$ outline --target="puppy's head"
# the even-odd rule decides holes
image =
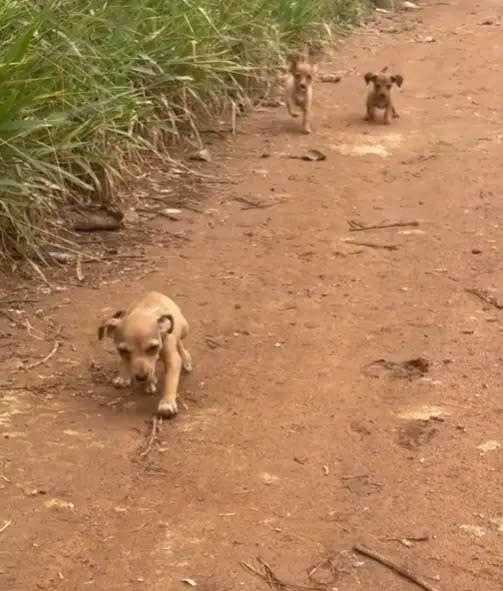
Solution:
[[[296,91],[303,93],[307,92],[308,88],[312,86],[313,80],[317,70],[317,66],[309,61],[296,57],[291,57],[289,61],[290,61],[289,71],[293,78]]]
[[[151,314],[133,313],[126,316],[125,311],[119,311],[100,325],[98,331],[98,337],[101,341],[105,335],[112,338],[121,358],[128,368],[131,375],[141,382],[154,378],[156,364],[163,345],[163,337],[174,330],[174,320],[172,315],[167,313],[154,318]]]
[[[401,87],[403,83],[403,77],[400,75],[393,75],[389,76],[382,72],[380,74],[370,73],[366,73],[364,77],[366,84],[373,83],[375,96],[380,102],[388,101],[393,84],[395,84],[399,87]]]

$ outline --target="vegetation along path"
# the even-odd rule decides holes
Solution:
[[[140,223],[131,211],[129,227],[118,246],[108,246],[108,264],[85,264],[78,279],[73,269],[49,276],[38,294],[0,320],[1,391],[0,402],[0,588],[10,591],[61,590],[177,590],[196,583],[200,589],[219,591],[267,589],[267,581],[243,567],[242,560],[262,573],[261,556],[279,579],[297,590],[299,584],[321,589],[401,591],[415,586],[392,570],[351,551],[360,542],[403,565],[440,591],[500,591],[503,587],[501,336],[503,325],[497,291],[503,280],[501,264],[503,208],[501,201],[501,3],[496,0],[421,3],[421,9],[398,21],[385,16],[344,43],[320,69],[343,74],[340,85],[317,83],[312,136],[304,136],[283,108],[264,107],[238,124],[238,134],[210,144],[213,162],[200,164],[199,171],[221,181],[204,183],[176,221],[164,217]],[[106,312],[123,306],[145,289],[165,290],[179,302],[193,328],[188,341],[196,370],[181,381],[179,417],[162,425],[150,452],[142,454],[157,400],[138,391],[116,391],[109,383],[115,369],[115,352],[96,343],[96,325]],[[404,87],[394,94],[401,117],[388,126],[364,123],[364,72],[386,66],[404,76]],[[150,169],[144,179],[145,198],[166,196],[173,179],[161,169]],[[26,289],[13,285],[3,297],[16,309]],[[290,159],[313,148],[325,153],[326,161]],[[360,227],[407,222],[413,224],[362,231]]]

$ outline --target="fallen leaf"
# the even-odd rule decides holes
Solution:
[[[182,579],[182,582],[192,587],[198,586],[195,580],[188,578],[184,578],[186,579]]]

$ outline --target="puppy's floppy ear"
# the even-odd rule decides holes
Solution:
[[[121,322],[122,318],[125,314],[125,310],[120,310],[115,313],[112,317],[102,322],[98,329],[98,339],[102,340],[105,335],[111,337],[115,329]]]
[[[157,321],[161,334],[172,334],[174,327],[174,320],[172,314],[165,314],[160,316]]]
[[[369,72],[364,75],[364,79],[367,85],[371,82],[375,81],[375,80],[377,77],[377,75],[373,73]]]
[[[392,76],[391,77],[391,81],[397,85],[399,87],[401,87],[403,83],[403,76],[399,75],[394,75]]]
[[[294,55],[289,55],[287,59],[288,67],[290,73],[294,74],[296,70],[299,59],[298,56]]]

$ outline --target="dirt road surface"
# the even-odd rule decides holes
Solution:
[[[343,73],[342,83],[316,85],[315,134],[306,138],[283,108],[265,108],[240,121],[237,136],[211,142],[213,162],[200,165],[200,171],[221,180],[200,187],[197,207],[182,208],[181,221],[135,222],[140,246],[131,243],[133,230],[125,231],[110,265],[86,264],[81,285],[72,266],[53,275],[22,305],[30,285],[4,286],[3,310],[11,310],[0,324],[2,366],[0,404],[0,588],[6,591],[64,590],[165,591],[187,588],[189,578],[205,591],[265,590],[268,584],[240,566],[261,556],[281,579],[297,585],[327,584],[325,589],[405,591],[416,587],[390,570],[350,551],[359,541],[406,565],[440,591],[499,591],[503,588],[502,373],[502,314],[497,298],[502,286],[502,63],[501,2],[460,0],[424,3],[422,9],[394,20],[384,17],[344,42],[321,71]],[[103,314],[124,306],[146,288],[166,291],[178,301],[193,326],[188,343],[196,369],[180,383],[180,416],[162,426],[158,443],[146,457],[139,456],[157,400],[138,391],[116,391],[110,384],[116,361],[112,347],[96,344],[96,326]],[[365,98],[364,72],[385,66],[405,76],[403,90],[394,92],[401,117],[389,126],[362,122]],[[162,197],[172,181],[159,169],[146,174],[144,186]],[[417,225],[351,232],[350,221],[366,225],[416,221]],[[290,159],[314,148],[328,156],[321,163]],[[333,568],[320,567],[309,581],[307,570],[329,558]],[[52,351],[55,341],[62,344],[48,361],[29,369]],[[420,357],[430,363],[396,365]],[[260,204],[253,208],[236,197]]]

